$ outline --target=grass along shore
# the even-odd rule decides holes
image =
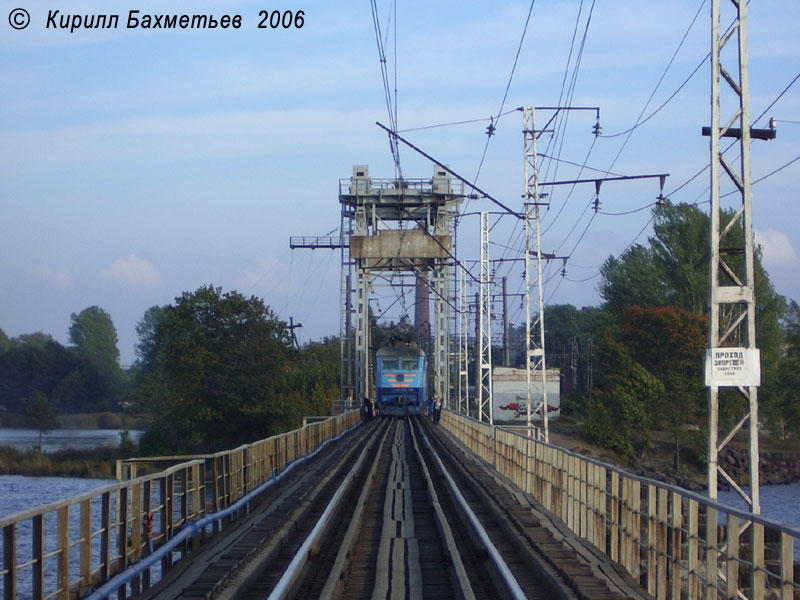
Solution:
[[[51,453],[41,453],[35,450],[21,451],[9,446],[0,446],[0,475],[50,476],[115,479],[116,460],[124,456],[118,448],[99,448],[87,450],[66,449]],[[130,457],[130,452],[125,454]]]
[[[146,430],[150,425],[151,419],[147,417],[118,412],[101,412],[97,413],[82,413],[62,415],[57,415],[58,428],[65,429],[111,429]],[[0,412],[0,427],[17,428],[31,428],[25,415],[21,414]]]

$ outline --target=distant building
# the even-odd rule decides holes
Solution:
[[[518,421],[527,419],[526,370],[506,367],[494,367],[492,378],[492,388],[493,421]],[[549,417],[560,416],[560,368],[548,368],[546,372],[547,392],[547,402],[549,409]],[[542,403],[542,382],[541,371],[535,371],[531,378],[531,385],[532,419],[541,421],[541,413],[533,414],[534,409]]]

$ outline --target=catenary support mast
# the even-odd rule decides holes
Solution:
[[[532,379],[538,369],[541,375],[542,397],[541,407],[542,415],[542,426],[545,442],[549,442],[544,323],[544,301],[543,297],[541,240],[539,179],[536,149],[537,133],[535,129],[535,109],[527,106],[523,112],[524,160],[525,191],[524,198],[525,242],[525,282],[526,292],[525,296],[526,316],[526,388],[527,428],[531,427],[532,410],[531,385]],[[535,239],[538,299],[538,313],[536,321],[532,323],[532,305],[531,256],[534,251],[533,234]]]
[[[752,130],[750,122],[746,2],[731,2],[734,14],[725,16],[725,22],[733,22],[725,32],[721,31],[722,10],[720,0],[712,0],[711,101],[711,126],[702,132],[710,136],[711,194],[710,223],[710,305],[709,348],[706,359],[706,382],[709,399],[708,483],[709,497],[716,500],[718,493],[718,474],[722,475],[748,502],[753,513],[760,513],[758,426],[758,387],[760,383],[760,359],[756,341],[754,271],[754,251],[750,154],[751,138],[773,139],[775,130]],[[749,435],[749,455],[750,495],[746,494],[725,471],[718,461],[719,453],[746,424]],[[719,438],[719,390],[724,387],[735,388],[747,399],[747,412],[720,443]],[[731,209],[723,212],[721,205],[721,181],[723,171],[734,188]],[[731,161],[725,157],[721,147],[722,137],[736,137],[739,148],[738,159]],[[730,52],[738,63],[731,72],[723,66],[722,53],[729,44],[735,46]],[[728,111],[722,124],[723,110]]]
[[[477,385],[478,419],[493,424],[492,389],[492,349],[491,326],[491,278],[489,254],[489,212],[480,212],[480,277],[478,299],[478,320]]]

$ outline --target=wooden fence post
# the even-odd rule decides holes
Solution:
[[[86,589],[90,588],[92,584],[92,566],[91,537],[92,531],[91,508],[91,499],[84,499],[80,505],[80,558],[81,588]]]
[[[682,500],[680,494],[676,492],[672,492],[672,511],[671,515],[672,539],[672,555],[670,579],[671,585],[671,596],[672,600],[681,600],[681,578],[682,534],[681,528],[682,524]]]
[[[15,600],[17,596],[16,565],[16,524],[12,523],[3,527],[3,570],[5,571],[4,578],[4,600]]]
[[[793,539],[789,534],[781,533],[780,550],[781,571],[780,596],[780,600],[792,600],[794,595],[793,588],[794,569],[793,564]]]
[[[70,589],[69,556],[70,551],[69,534],[69,505],[64,505],[57,510],[57,542],[58,548],[57,571],[57,575],[59,590],[59,599],[66,600],[70,600]]]
[[[32,567],[33,571],[32,589],[33,599],[40,600],[44,597],[45,581],[44,577],[45,571],[44,557],[45,553],[45,543],[44,514],[33,516],[32,523],[33,549],[32,557],[35,562]]]

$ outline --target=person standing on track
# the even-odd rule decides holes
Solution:
[[[438,424],[441,416],[442,404],[441,398],[436,397],[434,401],[433,412],[433,423]]]
[[[362,420],[366,421],[371,419],[373,415],[373,408],[372,401],[366,395],[364,398],[364,403],[362,413],[363,411]]]

